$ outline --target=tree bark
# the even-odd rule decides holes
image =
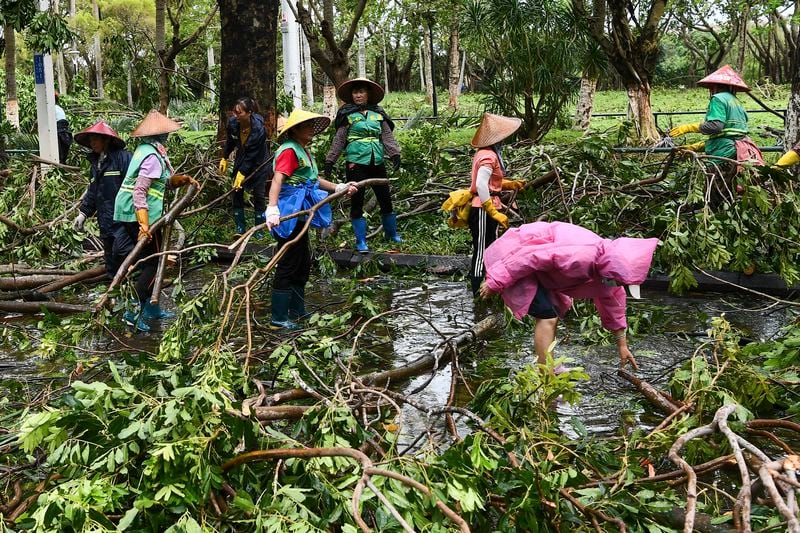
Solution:
[[[97,98],[105,99],[104,88],[103,70],[102,63],[102,53],[100,39],[100,34],[99,30],[93,35],[94,58],[96,81]],[[98,0],[92,0],[92,10],[93,16],[99,27],[100,23],[100,17]]]
[[[434,88],[432,83],[433,77],[431,66],[431,54],[432,52],[430,36],[428,30],[423,28],[422,30],[423,36],[423,47],[422,47],[425,78],[425,85],[426,99],[427,103],[432,103],[433,99],[433,92]]]
[[[784,146],[788,149],[796,145],[800,140],[800,42],[795,41],[791,64],[792,79],[791,82],[791,91],[787,105],[785,134],[784,135]]]
[[[659,139],[660,135],[657,131],[650,101],[651,89],[649,85],[633,85],[627,87],[628,101],[628,115],[633,121],[637,131],[638,138],[643,141],[653,141]]]
[[[458,99],[460,92],[460,63],[459,40],[459,28],[457,20],[453,20],[450,32],[449,55],[449,98],[448,107],[455,111],[458,106]]]
[[[597,86],[597,78],[586,74],[582,77],[579,96],[574,119],[574,129],[584,131],[588,130],[590,123],[593,107],[593,103]]]
[[[17,98],[16,69],[16,55],[15,32],[14,28],[10,25],[4,25],[4,36],[5,40],[4,53],[5,79],[6,105],[6,119],[13,125],[15,129],[19,130],[19,106]]]
[[[745,3],[741,26],[740,27],[741,35],[740,33],[739,48],[737,62],[737,70],[739,73],[743,73],[745,56],[747,47],[747,41],[748,33],[747,29],[750,9],[749,3]]]
[[[223,139],[228,114],[232,109],[236,99],[242,96],[250,96],[258,102],[261,113],[265,120],[268,138],[274,136],[277,116],[276,101],[277,58],[276,51],[279,0],[267,0],[255,2],[241,2],[237,0],[217,0],[220,14],[221,37],[219,98],[220,104],[218,131],[218,138]],[[247,43],[247,54],[242,53],[242,43]]]

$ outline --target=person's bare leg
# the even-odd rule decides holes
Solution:
[[[548,349],[555,339],[558,320],[558,318],[550,319],[536,319],[534,334],[534,346],[537,356],[537,362],[543,366],[546,362],[546,355]]]

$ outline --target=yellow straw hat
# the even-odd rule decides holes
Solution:
[[[300,109],[295,108],[283,124],[279,124],[277,136],[277,141],[282,142],[289,131],[294,127],[304,122],[313,121],[314,125],[314,133],[315,135],[326,129],[332,120],[325,116]]]
[[[151,110],[143,120],[130,134],[133,137],[147,137],[170,133],[176,131],[181,128],[180,124],[172,120],[155,110]]]
[[[511,135],[518,130],[522,123],[521,119],[492,114],[490,113],[485,113],[479,126],[471,142],[472,147],[480,148],[491,146],[503,140]]]
[[[368,104],[377,104],[383,99],[385,92],[383,88],[378,84],[366,78],[355,78],[344,82],[337,88],[337,95],[339,99],[347,103],[353,103],[352,91],[354,86],[363,85],[367,87],[369,96],[368,97]]]

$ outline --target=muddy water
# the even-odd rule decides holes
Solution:
[[[645,334],[637,335],[630,345],[640,364],[640,377],[654,383],[664,383],[674,368],[693,353],[709,325],[709,318],[724,313],[727,319],[753,339],[765,339],[775,335],[787,319],[785,311],[755,298],[707,293],[678,297],[646,290],[645,299],[631,304],[628,317],[645,314],[655,317]],[[379,368],[398,366],[414,360],[438,344],[442,339],[462,332],[487,315],[487,309],[477,309],[465,283],[434,279],[423,281],[398,281],[382,278],[376,281],[383,305],[398,312],[388,318],[392,341],[374,349],[380,356]],[[577,386],[583,397],[576,405],[558,404],[556,408],[562,420],[562,431],[574,435],[573,417],[579,419],[591,434],[603,435],[616,432],[622,424],[650,427],[660,422],[661,416],[652,412],[635,391],[616,376],[618,356],[614,346],[600,346],[581,340],[577,320],[567,320],[559,329],[560,343],[556,349],[556,356],[570,358],[568,365],[583,367],[591,378]],[[462,369],[472,391],[485,379],[502,376],[535,360],[532,343],[532,332],[528,327],[500,332],[495,337],[479,344],[462,357]],[[26,345],[9,349],[0,347],[0,387],[6,395],[34,389],[55,377],[65,379],[73,369],[58,358],[32,358]],[[446,404],[450,388],[451,370],[448,366],[433,376],[419,376],[405,385],[405,393],[414,390],[429,380],[428,386],[413,396],[422,404],[435,409]],[[416,409],[407,407],[403,411],[401,447],[423,434],[440,443],[447,433],[442,419],[429,420]],[[46,328],[38,318],[0,320],[0,328],[23,328],[39,337]],[[311,291],[309,308],[320,308],[322,298],[327,301],[344,299],[323,283],[317,283]],[[130,337],[121,332],[122,341],[147,350],[156,350],[158,334]],[[457,404],[464,405],[470,400],[466,386],[457,388]],[[111,340],[99,340],[94,348],[100,351],[120,347]],[[206,275],[199,275],[192,284],[199,290]],[[464,421],[458,421],[459,432],[466,433],[468,428]]]

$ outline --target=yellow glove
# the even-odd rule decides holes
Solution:
[[[705,145],[705,141],[701,141],[696,143],[685,145],[678,146],[678,149],[682,151],[699,152],[704,151]]]
[[[219,174],[224,175],[226,175],[227,171],[228,162],[227,158],[222,158],[219,163],[218,170],[219,170]]]
[[[240,190],[245,179],[245,177],[242,173],[237,171],[233,184],[233,189],[236,190]]]
[[[515,180],[511,180],[503,179],[501,187],[502,190],[512,190],[519,191],[525,188],[525,184],[523,181]]]
[[[199,183],[192,177],[188,175],[181,174],[171,176],[170,181],[170,186],[173,188],[177,188],[189,184],[199,187]]]
[[[699,133],[701,123],[699,122],[695,124],[690,124],[680,125],[673,128],[669,131],[669,137],[675,137],[689,133]]]
[[[139,234],[138,235],[137,240],[147,239],[149,240],[151,236],[149,232],[149,214],[148,209],[144,208],[140,208],[135,211],[136,218],[140,226]]]
[[[784,153],[774,166],[781,168],[786,168],[794,165],[800,162],[800,154],[793,149]]]
[[[488,215],[498,222],[504,229],[508,229],[508,217],[497,210],[493,203],[491,198],[486,201],[482,203],[482,208],[486,211]]]

